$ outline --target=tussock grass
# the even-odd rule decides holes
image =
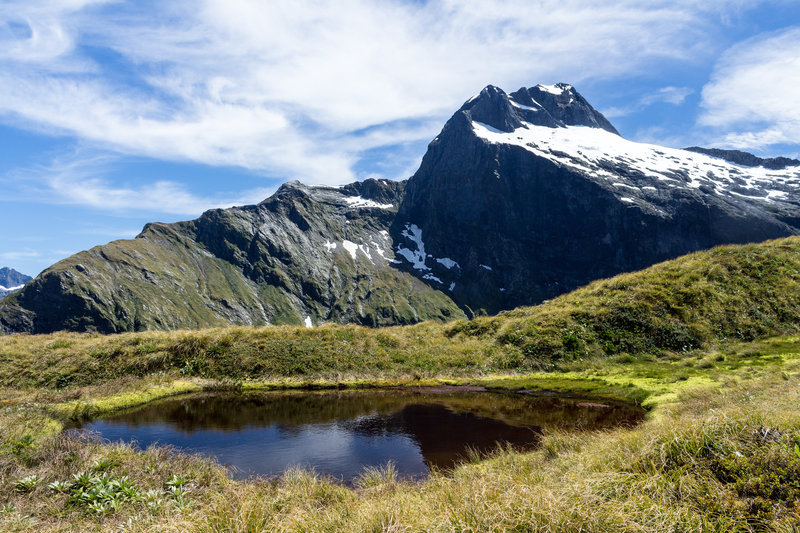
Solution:
[[[423,378],[443,374],[461,376],[503,372],[561,371],[590,366],[599,360],[632,363],[659,358],[677,361],[693,354],[719,351],[729,344],[800,333],[800,237],[742,246],[723,246],[656,265],[645,270],[599,281],[536,307],[521,308],[494,316],[443,324],[429,322],[411,326],[373,329],[351,325],[327,325],[311,329],[284,326],[257,328],[234,327],[192,331],[130,333],[114,335],[59,333],[39,336],[17,335],[0,337],[0,385],[59,389],[88,386],[131,377],[163,376],[234,380],[320,379],[341,380],[343,376]],[[707,367],[716,366],[712,359],[696,363]]]
[[[65,333],[0,337],[0,531],[155,531],[228,532],[285,531],[654,531],[799,531],[800,523],[800,338],[796,336],[800,322],[800,238],[789,238],[756,245],[722,247],[593,284],[542,305],[469,321],[380,329],[330,325],[317,328],[235,328],[194,331],[136,333],[106,336]],[[550,389],[628,398],[655,408],[642,426],[597,434],[553,432],[544,436],[540,450],[523,454],[504,448],[489,457],[473,457],[450,474],[435,473],[421,483],[401,479],[390,466],[365,471],[352,489],[310,471],[290,470],[279,478],[237,482],[212,461],[161,448],[141,449],[59,433],[63,418],[107,411],[187,390],[469,383],[508,389]],[[76,474],[94,476],[101,490],[130,493],[113,508],[99,510],[70,500]]]
[[[0,510],[0,530],[41,531],[177,531],[214,532],[293,531],[715,531],[791,531],[800,528],[800,395],[800,365],[771,363],[757,368],[751,378],[749,365],[729,372],[729,379],[690,387],[664,382],[663,387],[674,387],[674,401],[661,400],[651,418],[639,427],[600,433],[572,433],[558,430],[545,435],[540,450],[524,453],[501,448],[488,456],[474,456],[451,473],[436,473],[418,483],[402,479],[390,465],[365,470],[352,489],[312,471],[291,469],[278,478],[235,482],[218,464],[163,448],[138,449],[65,434],[40,435],[15,449],[4,444],[0,456]],[[143,497],[101,514],[69,503],[69,494],[48,489],[53,482],[68,481],[81,472],[129,479]],[[737,353],[767,352],[784,357],[778,346],[795,346],[783,338],[730,348],[727,357],[733,359]],[[29,430],[43,419],[45,411],[34,411],[36,402],[27,402],[15,408]],[[33,476],[38,481],[29,493],[15,491],[14,483]],[[185,491],[180,503],[170,491],[170,481],[178,476]],[[0,420],[5,428],[11,408],[0,411]],[[508,378],[515,386],[522,377]]]

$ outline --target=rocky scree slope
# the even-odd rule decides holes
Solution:
[[[208,211],[197,220],[172,224],[149,224],[135,240],[118,241],[75,255],[51,267],[21,291],[0,302],[0,330],[42,332],[64,329],[115,332],[130,330],[192,328],[229,324],[318,324],[322,322],[352,322],[373,326],[441,320],[535,304],[599,279],[721,244],[753,242],[800,233],[800,169],[789,160],[761,160],[752,156],[703,149],[679,150],[628,141],[569,84],[526,87],[510,94],[489,85],[459,109],[430,144],[418,171],[406,182],[369,180],[337,188],[287,184],[260,205]]]

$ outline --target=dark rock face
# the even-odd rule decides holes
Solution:
[[[592,107],[571,85],[561,83],[551,86],[538,85],[530,88],[521,88],[508,96],[502,89],[489,85],[477,95],[465,103],[456,115],[462,114],[471,120],[479,122],[504,132],[511,132],[525,124],[551,127],[584,126],[600,128],[613,133],[619,134],[606,118]]]
[[[684,149],[685,150],[720,158],[726,161],[736,164],[749,167],[755,167],[760,166],[768,169],[779,170],[795,166],[800,166],[800,160],[783,157],[769,158],[761,158],[747,152],[736,150],[728,150],[709,148],[704,148],[695,146]]]
[[[539,109],[535,111],[523,108],[527,123],[538,125],[549,126],[551,122],[549,118],[543,119],[543,115],[548,114],[556,124],[562,126],[584,126],[600,128],[618,135],[617,131],[609,121],[600,113],[593,108],[571,85],[560,83],[553,86],[538,85],[530,88],[522,88],[510,94],[509,99],[517,104]]]
[[[491,312],[536,303],[578,287],[596,279],[646,267],[654,263],[719,244],[752,242],[799,233],[800,172],[787,174],[779,181],[753,179],[732,166],[718,165],[711,159],[677,150],[657,150],[621,140],[609,122],[570,87],[562,84],[545,88],[522,89],[506,97],[499,89],[490,86],[453,116],[430,146],[417,173],[410,179],[392,233],[396,243],[413,248],[413,243],[402,236],[410,226],[417,229],[429,258],[424,271],[408,261],[402,265],[411,272],[428,273],[462,308]],[[451,269],[435,259],[446,258]],[[590,128],[559,128],[576,125]]]
[[[412,323],[428,319],[443,320],[537,303],[598,279],[720,244],[753,242],[800,233],[800,168],[786,162],[704,150],[678,150],[628,142],[570,84],[523,88],[511,94],[489,85],[459,109],[430,144],[418,171],[406,183],[374,179],[339,187],[310,187],[292,181],[258,205],[208,211],[196,220],[171,224],[149,223],[136,239],[110,243],[72,256],[50,268],[0,304],[0,331],[46,332],[63,329],[109,332],[205,327],[232,324],[319,324],[325,322],[352,322],[372,326]]]

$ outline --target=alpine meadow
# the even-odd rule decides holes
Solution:
[[[800,97],[800,9],[790,0],[661,1],[491,0],[480,5],[442,0],[235,2],[9,1],[0,6],[0,137],[5,147],[0,177],[0,324],[0,531],[257,533],[262,532],[795,532],[800,530]]]

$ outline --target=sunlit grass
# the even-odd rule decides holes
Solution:
[[[800,238],[738,247],[722,247],[593,284],[543,305],[470,321],[379,329],[331,325],[315,328],[223,328],[195,331],[133,333],[107,336],[68,333],[0,337],[0,531],[156,531],[235,532],[278,531],[800,531],[800,336]],[[60,433],[65,420],[136,406],[155,399],[198,390],[367,387],[373,386],[471,384],[503,389],[552,390],[571,394],[627,399],[653,409],[645,424],[598,434],[555,431],[543,436],[541,449],[525,454],[502,448],[489,457],[473,456],[451,473],[435,472],[425,481],[404,480],[391,465],[365,470],[352,488],[310,471],[291,469],[278,478],[235,482],[219,464],[164,448],[138,449]]]

